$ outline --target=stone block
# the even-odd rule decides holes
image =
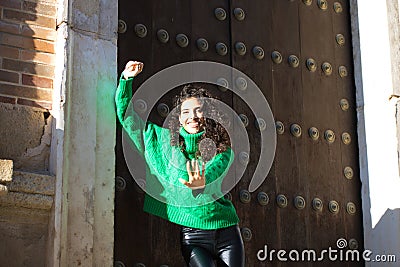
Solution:
[[[28,172],[14,171],[12,181],[7,188],[11,192],[21,192],[35,194],[50,195],[54,195],[55,187],[55,177],[43,174],[31,173]]]
[[[48,163],[50,152],[51,128],[51,115],[49,118],[47,113],[35,109],[22,106],[16,106],[8,104],[0,103],[0,119],[1,123],[0,132],[0,158],[13,160],[14,168],[17,169],[33,171],[44,171],[48,170]],[[12,85],[9,84],[0,86],[0,92],[5,86],[11,88],[5,89],[10,90],[8,95],[17,94]],[[47,90],[33,90],[36,100],[42,96],[36,94],[40,91],[45,91]],[[22,87],[16,91],[24,89]],[[30,87],[28,91],[32,91]]]
[[[0,120],[2,124],[0,128],[0,136],[2,137],[0,141],[0,158],[14,160],[21,156],[26,150],[40,145],[41,138],[43,134],[43,129],[45,122],[43,112],[36,111],[30,108],[13,106],[8,104],[0,104]],[[18,143],[14,141],[18,139]]]
[[[0,183],[0,196],[2,196],[6,194],[7,194],[8,190],[8,189],[5,185],[1,185]]]
[[[0,159],[0,183],[6,184],[11,182],[13,173],[13,162],[12,160]]]
[[[47,224],[49,221],[51,213],[47,210],[34,209],[19,207],[12,207],[0,206],[0,222],[7,222],[11,224],[18,223],[25,223],[29,222],[29,224]]]
[[[99,15],[100,11],[99,9],[100,5],[99,0],[87,1],[82,1],[72,0],[71,17],[70,15],[72,25],[74,29],[82,30],[82,31],[90,33],[98,33],[99,29]]]
[[[46,246],[48,234],[47,224],[14,223],[0,221],[0,231],[2,234],[0,245],[0,260],[1,258],[0,266],[46,266]]]
[[[39,194],[31,194],[16,192],[8,192],[6,195],[0,196],[0,206],[10,207],[14,206],[15,207],[19,207],[35,209],[50,210],[52,206],[53,202],[53,197]]]

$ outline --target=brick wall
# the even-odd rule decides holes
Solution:
[[[51,109],[54,72],[54,52],[56,33],[56,0],[0,0],[0,102],[18,105],[30,106],[42,109]]]

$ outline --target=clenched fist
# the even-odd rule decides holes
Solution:
[[[143,69],[144,64],[142,62],[136,61],[129,61],[126,65],[124,70],[123,73],[124,78],[127,79],[133,77],[134,77],[140,73]]]

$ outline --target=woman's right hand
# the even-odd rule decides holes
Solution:
[[[129,61],[126,65],[124,70],[123,73],[123,77],[126,79],[133,77],[134,77],[140,73],[143,69],[144,64],[142,62],[136,61]]]
[[[199,160],[192,159],[187,161],[187,166],[186,164],[189,180],[190,181],[187,181],[179,177],[179,181],[184,185],[193,190],[198,189],[203,189],[205,186],[206,181],[205,174],[205,164],[202,160],[201,166],[201,170],[200,167]]]

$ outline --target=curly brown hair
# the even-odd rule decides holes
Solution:
[[[231,146],[229,135],[223,126],[218,122],[211,118],[219,118],[222,120],[226,121],[226,115],[220,112],[216,107],[217,98],[211,95],[209,91],[200,84],[189,84],[184,86],[180,93],[175,96],[173,113],[169,118],[168,125],[171,132],[171,145],[178,146],[183,150],[185,150],[185,144],[183,138],[179,134],[180,125],[179,121],[180,109],[182,103],[189,98],[199,98],[203,105],[204,119],[200,121],[200,129],[205,131],[204,132],[199,141],[202,145],[198,150],[196,156],[202,156],[203,160],[208,161],[216,153],[220,153],[226,151],[227,148]],[[200,142],[203,140],[207,141],[209,142]],[[208,140],[204,139],[208,138]]]

